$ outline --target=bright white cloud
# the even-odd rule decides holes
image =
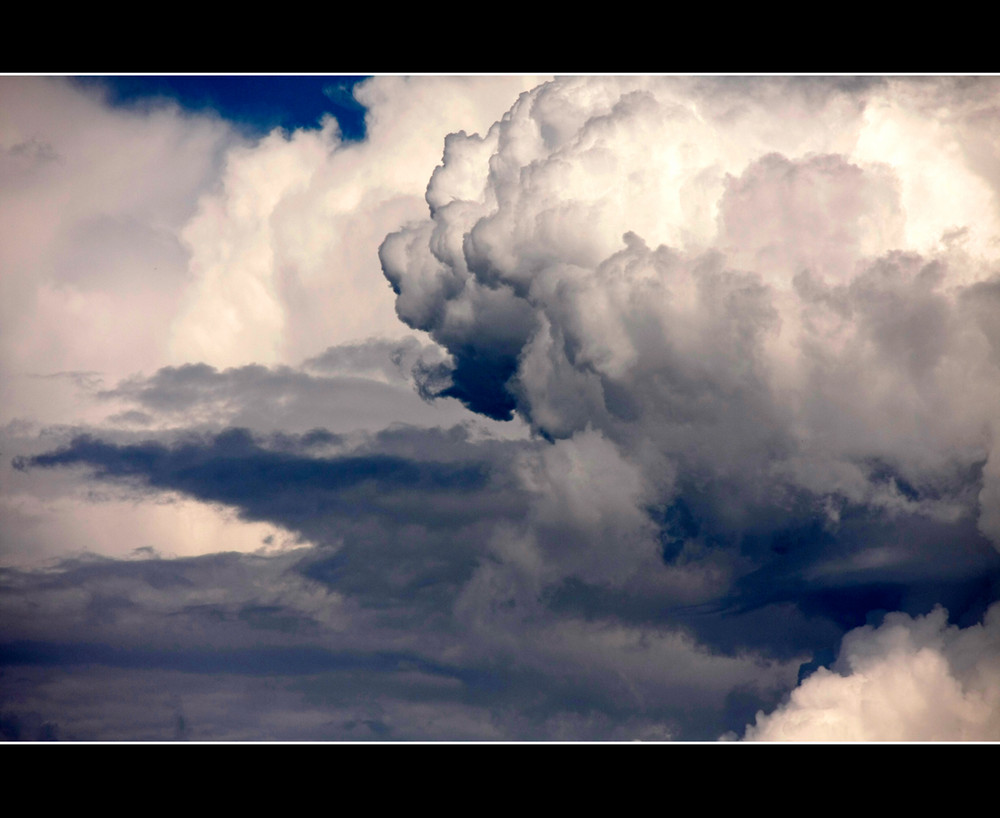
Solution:
[[[186,116],[173,106],[139,112],[109,107],[94,89],[86,91],[60,78],[1,77],[0,86],[0,196],[2,295],[0,299],[0,366],[3,372],[2,419],[32,414],[46,403],[26,393],[24,375],[76,370],[122,376],[161,362],[164,341],[188,278],[187,255],[178,235],[184,223],[192,216],[197,198],[214,182],[224,150],[237,143],[237,136],[219,119]]]
[[[788,702],[769,715],[759,712],[754,724],[747,727],[746,740],[837,741],[1000,741],[1000,604],[990,607],[983,622],[963,629],[947,625],[947,612],[939,607],[926,616],[912,618],[900,613],[889,614],[878,629],[868,626],[851,631],[844,638],[838,659],[832,670],[820,668],[794,689]]]
[[[183,230],[182,238],[190,253],[193,283],[170,335],[170,362],[202,361],[218,366],[295,362],[330,345],[372,337],[400,337],[408,331],[395,315],[393,299],[378,266],[377,249],[385,235],[405,223],[426,216],[425,188],[435,166],[440,162],[443,135],[456,130],[482,131],[504,111],[512,97],[538,83],[534,77],[423,78],[376,77],[355,87],[356,97],[367,106],[367,137],[359,143],[342,143],[334,120],[328,119],[321,130],[299,130],[287,136],[278,130],[256,144],[230,151],[216,192],[201,198],[197,214]]]

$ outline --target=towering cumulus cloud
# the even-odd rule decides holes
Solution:
[[[860,624],[870,610],[927,604],[936,593],[972,618],[984,612],[956,589],[974,561],[996,562],[983,548],[1000,549],[1000,88],[995,78],[933,80],[585,78],[556,80],[525,94],[485,135],[452,134],[427,190],[430,216],[387,237],[379,252],[403,322],[432,334],[452,359],[420,374],[427,392],[458,398],[473,411],[501,420],[519,412],[552,447],[527,469],[544,482],[530,539],[539,573],[613,586],[649,587],[653,551],[674,568],[728,570],[731,603],[745,608],[792,598],[808,613],[839,609],[842,624]]]
[[[426,330],[454,356],[450,371],[436,371],[438,393],[458,397],[475,411],[501,419],[519,410],[544,437],[572,440],[590,428],[608,439],[654,483],[660,501],[677,495],[677,481],[697,485],[697,493],[735,521],[788,502],[789,493],[807,492],[834,524],[843,504],[860,504],[948,519],[969,510],[964,474],[981,473],[976,512],[982,532],[1000,547],[996,517],[998,370],[997,192],[974,132],[997,121],[995,84],[880,83],[865,89],[811,80],[787,80],[738,93],[731,80],[585,80],[556,81],[525,95],[484,137],[453,134],[427,191],[430,219],[389,236],[381,247],[382,268],[397,293],[397,312],[411,327]],[[958,105],[936,138],[941,156],[898,158],[884,132],[920,135],[922,115],[936,115],[958,95]],[[931,185],[938,174],[949,186],[935,195]],[[982,206],[975,214],[963,213],[970,198]]]

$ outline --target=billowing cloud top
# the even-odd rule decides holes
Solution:
[[[835,524],[846,503],[952,519],[970,511],[965,474],[982,470],[977,512],[980,529],[1000,549],[1000,428],[998,210],[996,81],[883,80],[585,79],[557,80],[525,94],[484,137],[452,134],[427,190],[430,218],[388,236],[380,251],[384,272],[397,294],[397,313],[409,326],[427,331],[453,355],[453,365],[436,370],[437,390],[492,418],[521,413],[549,439],[570,439],[590,428],[610,439],[642,472],[656,502],[668,502],[683,482],[714,507],[714,515],[742,527],[763,509],[785,506],[804,492]]]

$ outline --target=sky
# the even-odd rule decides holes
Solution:
[[[4,75],[0,89],[0,737],[27,741],[1000,741],[1000,76],[456,76],[80,77]]]

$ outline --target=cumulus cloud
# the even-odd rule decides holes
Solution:
[[[747,727],[746,740],[840,741],[1000,741],[1000,605],[991,606],[982,623],[963,628],[948,625],[947,611],[938,606],[929,615],[912,618],[904,614],[889,614],[878,628],[862,627],[845,635],[839,656],[832,669],[820,668],[791,692],[790,700],[771,714],[758,713],[755,723]]]
[[[410,326],[427,331],[454,356],[449,379],[438,373],[439,391],[492,418],[521,413],[543,437],[568,440],[592,427],[607,437],[658,486],[663,502],[692,489],[711,507],[711,516],[735,529],[806,494],[836,522],[838,505],[850,504],[953,520],[972,513],[998,548],[991,507],[1000,385],[992,335],[972,294],[997,286],[997,191],[966,148],[970,133],[990,128],[996,116],[990,79],[963,89],[960,106],[933,130],[936,147],[948,154],[949,189],[967,191],[983,205],[976,218],[950,208],[951,197],[912,197],[930,172],[914,157],[885,150],[887,132],[903,136],[938,111],[955,88],[953,83],[892,81],[858,89],[834,81],[786,80],[737,86],[730,80],[629,79],[556,80],[524,95],[483,137],[453,134],[427,190],[431,218],[390,235],[381,247],[382,268],[397,294],[397,312]],[[956,228],[976,232],[975,248],[956,249],[948,240]],[[985,464],[978,481],[983,502],[969,502],[968,474]]]

